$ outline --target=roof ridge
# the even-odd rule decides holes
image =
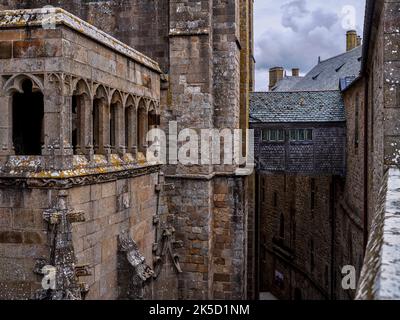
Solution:
[[[325,60],[321,60],[321,62],[319,64],[326,62],[339,57],[353,52],[353,51],[357,51],[355,50],[362,48],[361,44],[360,46],[357,46],[357,47],[350,50],[336,55]],[[311,69],[310,71],[312,71]]]

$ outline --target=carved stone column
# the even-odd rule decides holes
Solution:
[[[81,133],[81,140],[84,144],[84,154],[88,156],[90,160],[91,159],[93,155],[94,151],[93,140],[93,121],[92,117],[93,113],[93,100],[89,97],[87,95],[83,95],[82,104],[83,102],[82,108],[83,106],[83,129]]]
[[[125,139],[125,115],[124,108],[122,104],[123,103],[118,103],[117,106],[117,111],[116,116],[117,114],[116,123],[116,146],[117,150],[115,151],[121,155],[125,154],[126,152]]]
[[[96,106],[100,109],[98,110],[99,114],[99,126],[100,124],[99,133],[99,147],[97,153],[101,154],[106,155],[111,153],[110,146],[110,108],[106,99],[102,98],[104,99],[101,99],[97,100],[98,105]]]
[[[148,120],[147,105],[145,105],[141,100],[141,103],[139,104],[137,116],[138,120],[138,151],[146,155],[146,151],[148,147],[147,141],[148,125]]]
[[[1,113],[0,122],[0,158],[1,160],[5,159],[8,155],[13,155],[14,151],[12,137],[12,97],[9,95],[5,95],[1,94],[0,97],[0,115]]]
[[[72,101],[71,97],[65,89],[66,82],[68,81],[63,74],[50,74],[45,76],[43,95],[44,95],[44,117],[43,121],[44,133],[44,144],[42,150],[42,156],[48,156],[46,162],[46,166],[50,169],[58,170],[63,169],[69,169],[72,165],[72,157],[73,151],[71,145],[71,114],[72,110],[71,105]]]
[[[128,128],[126,128],[127,139],[126,139],[128,143],[127,148],[127,152],[130,152],[135,158],[137,154],[137,114],[136,107],[133,105],[128,107],[126,114],[128,115],[128,119],[125,119],[125,121],[128,125]]]

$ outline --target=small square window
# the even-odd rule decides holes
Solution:
[[[308,141],[312,141],[313,139],[313,131],[312,129],[308,129],[307,131],[306,129],[306,140]]]
[[[268,141],[269,137],[268,138],[269,130],[262,130],[262,140],[264,141]]]
[[[277,140],[277,130],[270,130],[269,140],[272,142],[278,141]]]
[[[305,139],[305,130],[298,130],[299,137],[298,138],[299,141],[304,141]]]
[[[278,141],[285,141],[285,131],[283,130],[279,130],[278,133]]]
[[[295,141],[296,139],[296,130],[290,130],[290,139],[291,141]]]

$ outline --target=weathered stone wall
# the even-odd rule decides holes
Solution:
[[[124,287],[119,284],[120,277],[124,277],[127,282],[132,280],[123,273],[121,267],[127,257],[119,254],[118,237],[127,232],[137,244],[141,253],[146,259],[146,263],[154,268],[153,244],[157,242],[157,232],[165,231],[161,227],[158,231],[154,222],[155,217],[169,216],[163,196],[156,192],[159,177],[158,172],[137,177],[72,188],[68,190],[68,205],[70,209],[84,212],[86,222],[72,224],[71,234],[77,265],[88,265],[91,275],[80,278],[80,281],[86,283],[89,289],[87,299],[112,299],[127,298],[127,293],[123,291]],[[32,299],[36,290],[41,289],[42,276],[34,273],[36,261],[42,258],[51,262],[50,251],[51,246],[48,227],[43,218],[43,211],[53,207],[58,194],[58,190],[6,188],[2,187],[0,194],[1,199],[0,208],[0,259],[1,265],[0,298],[5,299]],[[168,256],[161,275],[145,289],[145,299],[178,299],[177,271]]]
[[[179,1],[170,4],[170,70],[169,79],[170,83],[165,116],[170,120],[178,120],[178,130],[185,128],[192,128],[196,130],[210,128],[240,128],[240,51],[238,46],[239,32],[239,2],[213,1],[203,1],[195,3],[184,3]],[[177,224],[177,232],[197,240],[200,236],[202,243],[194,243],[192,239],[187,238],[180,254],[190,259],[198,250],[202,253],[198,264],[183,263],[183,273],[180,277],[180,286],[183,298],[194,299],[212,298],[221,299],[236,298],[240,299],[245,298],[245,261],[247,237],[242,229],[247,219],[244,207],[248,193],[244,191],[245,178],[234,178],[232,166],[177,166],[168,167],[169,181],[176,186],[175,194],[170,198],[173,205],[172,212],[183,216],[189,227]],[[228,177],[215,177],[215,172],[222,175],[227,173]],[[229,259],[228,255],[233,252],[238,258]],[[221,239],[227,240],[230,236],[230,240],[222,246]],[[199,211],[201,215],[200,225],[196,225],[198,220]],[[191,236],[194,229],[197,234]],[[202,246],[194,249],[193,245]],[[225,190],[221,194],[219,189]],[[195,205],[190,204],[195,200]]]
[[[362,275],[357,294],[358,299],[398,299],[398,277],[394,276],[398,257],[396,250],[397,241],[391,241],[393,232],[397,232],[392,214],[398,210],[398,206],[393,199],[397,199],[396,188],[398,184],[398,171],[396,167],[399,163],[400,128],[399,71],[399,19],[400,1],[393,0],[380,0],[375,2],[367,1],[367,14],[366,35],[369,41],[364,60],[364,80],[367,86],[368,94],[365,98],[368,108],[368,158],[364,160],[368,162],[368,228],[369,238],[363,268]]]
[[[399,154],[399,140],[400,140],[398,123],[400,115],[399,108],[399,79],[397,70],[399,69],[398,56],[399,35],[398,24],[398,10],[400,5],[400,1],[378,1],[373,16],[373,20],[369,22],[371,26],[370,42],[368,56],[365,57],[366,61],[366,80],[368,84],[369,140],[369,147],[370,153],[368,161],[371,167],[369,181],[370,196],[369,209],[369,222],[373,221],[373,213],[376,207],[376,201],[382,181],[383,174],[387,165],[398,164]]]
[[[260,190],[261,270],[261,290],[271,292],[279,298],[284,299],[314,299],[328,299],[331,294],[332,243],[332,204],[334,200],[332,196],[333,177],[327,176],[306,176],[260,172]],[[275,278],[283,275],[283,282],[279,283]]]
[[[41,278],[34,273],[36,259],[43,257],[48,257],[50,249],[48,245],[47,236],[47,226],[43,219],[43,213],[45,209],[49,208],[57,195],[57,191],[35,189],[1,188],[0,191],[0,263],[1,267],[0,278],[0,299],[30,299],[36,290],[41,288]]]
[[[368,179],[369,187],[369,228],[370,226],[377,203],[377,199],[384,171],[384,130],[385,126],[384,117],[384,112],[385,108],[383,86],[386,86],[384,79],[385,76],[383,72],[384,64],[384,24],[380,22],[377,28],[376,42],[371,44],[374,48],[369,66],[370,70],[370,79],[368,80],[369,90],[368,103],[370,135],[369,136],[369,156],[370,174]]]
[[[90,288],[87,299],[117,299],[124,296],[124,292],[119,292],[118,279],[118,256],[118,236],[125,232],[129,232],[139,247],[148,264],[152,265],[153,258],[152,247],[156,239],[153,220],[157,213],[157,195],[154,188],[158,182],[158,174],[154,174],[131,179],[125,179],[106,183],[74,188],[69,191],[69,203],[72,208],[85,212],[86,222],[74,224],[72,230],[72,238],[78,264],[90,264],[92,271],[92,275],[88,277],[82,277],[81,280],[87,283]],[[171,296],[173,299],[173,288],[168,288],[171,292]],[[150,292],[150,297],[154,294]]]
[[[247,267],[246,263],[247,255],[247,221],[248,211],[247,207],[248,191],[247,180],[240,178],[229,178],[219,177],[214,182],[214,208],[213,235],[214,239],[213,250],[213,266],[214,272],[213,295],[213,299],[242,299],[246,298],[247,283]]]
[[[356,276],[358,280],[359,278],[362,266],[364,251],[365,206],[366,205],[365,192],[365,139],[365,89],[363,80],[359,80],[343,93],[345,103],[346,119],[346,134],[347,138],[346,149],[346,176],[343,184],[338,185],[337,191],[338,197],[338,201],[336,205],[337,214],[336,219],[336,240],[337,244],[335,248],[335,262],[337,266],[335,278],[336,280],[336,299],[353,299],[355,294],[355,290],[342,290],[341,284],[342,278],[341,269],[345,266],[354,266],[356,270]]]

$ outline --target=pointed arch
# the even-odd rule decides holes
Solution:
[[[87,81],[87,80],[82,78],[78,78],[74,80],[72,84],[72,94],[75,95],[80,95],[85,94],[89,97],[92,97],[92,92],[91,87]]]
[[[109,142],[107,138],[108,126],[109,102],[108,104],[109,98],[107,90],[102,84],[94,86],[94,93],[92,115],[93,140],[92,143],[95,154],[106,154]]]
[[[91,90],[89,85],[85,79],[74,79],[72,86],[72,101],[71,110],[72,114],[71,119],[71,140],[74,154],[87,154],[92,152],[93,129],[92,124],[92,114],[93,110]]]
[[[11,77],[11,78],[6,81],[3,87],[3,92],[4,92],[8,95],[10,95],[16,92],[22,93],[24,92],[22,86],[23,82],[29,79],[32,83],[32,92],[39,92],[39,91],[43,93],[44,89],[44,85],[43,80],[36,76],[31,74],[18,74]]]
[[[113,153],[119,153],[117,152],[123,153],[125,148],[124,145],[125,137],[125,133],[122,129],[122,124],[124,123],[123,100],[123,96],[119,90],[113,90],[111,93],[111,98],[109,118],[110,119],[109,124],[109,138],[111,149]]]
[[[33,81],[30,77],[18,78],[18,87],[14,86],[10,93],[13,92],[12,97],[12,139],[15,152],[16,155],[41,155],[44,142],[44,98],[43,93],[39,90],[35,90],[35,85]]]
[[[127,148],[128,152],[129,152],[135,155],[137,151],[137,111],[135,98],[131,95],[128,95],[126,99],[125,106],[125,144]]]
[[[147,143],[146,138],[148,130],[148,111],[147,113],[148,107],[144,99],[142,97],[139,101],[137,115],[138,123],[137,127],[138,151],[143,153],[145,152],[147,147]]]

